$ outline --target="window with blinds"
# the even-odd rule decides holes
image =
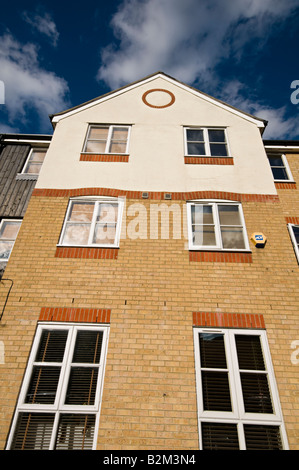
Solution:
[[[107,337],[107,327],[83,326],[40,326],[33,347],[20,396],[9,442],[9,448],[13,450],[39,450],[53,449],[75,450],[93,449],[95,441],[95,432],[100,402]]]
[[[267,344],[265,331],[249,330],[218,329],[214,331],[196,328],[194,333],[199,420],[200,438],[200,448],[206,450],[228,450],[239,449],[262,450],[279,450],[287,448],[287,444],[276,386]]]

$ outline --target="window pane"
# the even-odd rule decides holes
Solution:
[[[38,413],[20,413],[18,417],[17,423],[11,448],[13,450],[45,450],[49,449],[54,419],[54,414]]]
[[[239,445],[237,428],[237,424],[221,423],[206,423],[204,421],[201,425],[202,435],[202,440],[203,450],[239,450]]]
[[[283,450],[282,442],[281,437],[280,430],[279,426],[253,425],[245,424],[244,429],[246,444],[246,450]]]
[[[111,139],[114,141],[120,141],[127,142],[128,130],[127,128],[117,127],[115,128],[113,128]]]
[[[232,411],[230,395],[230,390],[229,386],[228,373],[224,372],[202,371],[202,380],[203,398],[204,410],[215,411]]]
[[[98,372],[98,368],[86,367],[72,367],[69,379],[68,387],[66,395],[65,403],[75,405],[93,405],[95,400],[95,396],[97,383]]]
[[[25,173],[30,174],[39,174],[41,168],[41,164],[32,162],[29,162],[27,166],[26,165]]]
[[[228,249],[245,249],[245,244],[243,234],[243,230],[239,228],[235,227],[222,227],[221,230],[221,234],[222,238],[223,248]]]
[[[188,155],[205,155],[205,148],[204,144],[198,143],[188,143]]]
[[[204,142],[203,131],[204,130],[198,129],[188,129],[187,132],[187,141],[200,142]]]
[[[107,140],[109,128],[107,127],[91,127],[88,139],[91,140],[102,140],[106,141]]]
[[[211,130],[208,130],[209,139],[210,143],[214,143],[219,142],[225,143],[225,134],[224,130],[218,129],[214,129],[216,130],[209,129]]]
[[[114,204],[110,203],[111,204],[100,203],[99,206],[97,217],[97,223],[98,221],[102,222],[111,223],[111,222],[115,223],[117,222],[118,214],[118,204]]]
[[[246,412],[257,413],[273,413],[273,411],[270,392],[268,383],[268,379],[266,374],[249,373],[240,373],[242,387],[245,410]]]
[[[15,240],[17,236],[18,232],[20,228],[21,222],[11,221],[4,221],[1,227],[0,238],[2,239],[6,239]]]
[[[13,243],[15,242],[4,241],[0,241],[0,259],[4,259],[2,260],[8,259],[11,251],[13,247]]]
[[[126,143],[118,142],[111,142],[109,150],[110,153],[125,153],[126,151]]]
[[[212,334],[204,333],[199,333],[200,359],[201,367],[206,368],[225,368],[227,367],[225,351],[224,338],[223,334],[218,334],[210,333]]]
[[[273,168],[272,166],[272,172],[274,179],[288,180],[289,179],[286,171],[285,168]]]
[[[215,246],[216,244],[216,240],[215,235],[214,226],[204,225],[206,226],[193,226],[193,243],[194,245],[203,246]]]
[[[210,144],[210,149],[212,157],[213,156],[227,156],[227,148],[225,144]]]
[[[270,165],[273,166],[279,166],[284,167],[284,164],[281,157],[277,156],[268,156]]]
[[[299,244],[299,226],[294,226],[292,227],[293,231],[296,241],[297,244]]]
[[[101,224],[97,224],[95,230],[95,231],[93,239],[93,243],[98,244],[114,244],[115,241],[116,229],[115,225]]]
[[[31,157],[30,156],[30,161],[32,161],[42,163],[45,157],[46,153],[45,151],[33,151]]]
[[[218,205],[219,217],[221,226],[222,225],[242,225],[241,218],[239,212],[239,207],[235,205]]]
[[[26,396],[25,403],[40,404],[52,404],[55,402],[56,392],[60,374],[60,367],[43,367],[37,366],[33,368],[32,375]]]
[[[214,222],[213,217],[212,206],[200,205],[194,205],[192,206],[191,207],[191,212],[192,224],[213,224]]]
[[[65,348],[68,332],[67,330],[61,330],[55,329],[53,330],[43,330],[42,333],[38,350],[36,355],[35,362],[62,362],[64,354]]]
[[[87,152],[94,153],[104,153],[106,148],[106,142],[96,141],[88,141],[86,145],[85,151]]]
[[[78,331],[76,339],[75,349],[72,362],[75,363],[99,363],[100,359],[103,335],[103,331],[85,331],[81,330],[83,331]]]
[[[95,415],[69,414],[62,414],[60,417],[56,442],[55,446],[55,450],[81,450],[92,449],[95,424]]]
[[[71,208],[68,218],[69,221],[75,222],[91,222],[93,215],[94,207],[94,203],[74,202],[73,201]]]
[[[253,370],[265,370],[264,358],[261,346],[260,337],[257,335],[235,335],[235,339],[237,350],[238,360],[240,369]]]
[[[84,245],[88,244],[89,233],[90,229],[90,225],[85,224],[68,224],[66,228],[64,236],[63,241],[64,244],[75,245]]]

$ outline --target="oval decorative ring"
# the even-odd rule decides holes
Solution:
[[[171,106],[175,101],[175,97],[173,93],[167,90],[163,89],[151,89],[144,93],[142,97],[143,102],[148,106],[154,108],[162,109]]]

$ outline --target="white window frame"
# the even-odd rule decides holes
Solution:
[[[37,178],[39,174],[39,172],[37,173],[29,173],[25,171],[26,169],[33,152],[44,152],[46,157],[47,150],[49,150],[43,147],[32,147],[30,151],[24,165],[22,170],[21,175],[26,175]],[[40,163],[40,168],[42,167],[43,163],[44,162]]]
[[[233,201],[221,200],[196,200],[192,201],[187,201],[187,216],[188,236],[189,250],[211,251],[240,252],[250,252],[249,244],[245,222],[243,211],[241,203]],[[231,205],[238,206],[240,218],[241,220],[243,237],[245,248],[240,249],[236,248],[223,248],[220,225],[219,215],[217,207],[219,205]],[[197,245],[193,244],[192,219],[191,207],[196,205],[203,205],[212,206],[212,210],[215,230],[216,245]]]
[[[131,130],[131,125],[115,124],[89,124],[82,152],[84,153],[93,154],[103,153],[104,154],[113,155],[116,153],[114,152],[109,152],[110,142],[111,144],[111,139],[114,128],[123,127],[121,128],[126,128],[128,131],[126,147],[125,152],[117,152],[117,154],[124,155],[128,154],[129,145]],[[104,152],[92,152],[85,150],[88,142],[89,140],[89,136],[92,128],[104,128],[102,127],[108,128],[108,134],[106,143],[105,150]]]
[[[224,158],[231,157],[231,155],[227,134],[227,129],[224,127],[184,127],[184,137],[185,151],[185,155],[191,157],[198,157],[219,158]],[[225,140],[226,141],[222,143],[225,144],[227,149],[227,155],[221,155],[219,156],[211,155],[209,135],[208,132],[210,130],[220,130],[224,131]],[[188,148],[187,131],[190,130],[202,130],[203,132],[205,150],[205,154],[189,154],[188,152]]]
[[[42,413],[53,413],[55,416],[49,450],[54,448],[56,436],[58,428],[60,414],[70,413],[79,414],[92,414],[96,416],[92,449],[96,449],[97,438],[102,397],[109,333],[109,326],[74,323],[66,323],[45,322],[38,324],[37,329],[29,359],[25,373],[15,413],[12,423],[11,430],[7,443],[7,450],[11,447],[19,413],[33,412]],[[94,405],[65,405],[64,401],[67,388],[69,375],[71,370],[71,361],[75,343],[76,335],[79,330],[84,330],[103,331],[103,336],[100,363],[98,366],[98,376],[97,387]],[[57,365],[61,366],[61,370],[54,404],[25,404],[26,395],[34,365],[48,365],[54,366]],[[49,329],[69,330],[68,337],[66,343],[64,355],[62,363],[50,362],[52,363],[34,362],[43,330]],[[83,366],[79,362],[76,366]]]
[[[284,165],[279,168],[284,168],[285,172],[286,170],[287,178],[285,179],[278,179],[274,178],[274,174],[273,177],[274,181],[277,182],[295,182],[292,175],[287,159],[285,154],[281,153],[274,153],[268,152],[267,155],[269,163],[272,172],[272,168],[270,162],[270,157],[273,156],[277,158],[281,158],[283,164]]]
[[[294,248],[295,254],[298,262],[299,264],[299,249],[295,236],[293,229],[295,227],[297,227],[299,230],[299,225],[289,223],[288,226],[288,228],[291,239]]]
[[[0,223],[0,233],[2,228],[2,227],[6,222],[19,223],[20,227],[19,228],[19,231],[22,223],[22,220],[20,219],[2,219]],[[7,258],[0,258],[0,262],[8,262],[9,259],[11,254],[17,237],[14,239],[4,239],[0,238],[0,241],[5,241],[5,240],[13,242],[12,247],[9,254]],[[18,234],[17,235],[18,237]]]
[[[71,198],[69,202],[60,238],[59,242],[57,246],[92,247],[119,248],[121,229],[122,219],[124,204],[123,198],[106,198],[80,197],[78,198]],[[67,225],[68,219],[72,206],[73,202],[91,202],[95,204],[94,208],[93,217],[91,223],[89,235],[89,239],[87,244],[67,244],[63,241]],[[96,224],[97,209],[100,203],[107,204],[118,204],[118,216],[116,224],[115,237],[114,243],[112,244],[105,243],[99,244],[92,243],[92,240]]]
[[[265,330],[206,328],[201,328],[197,327],[193,329],[195,354],[196,381],[199,433],[199,441],[200,449],[202,449],[201,422],[228,423],[237,424],[240,450],[246,450],[245,437],[243,428],[243,424],[275,425],[280,427],[282,442],[284,449],[288,449],[288,443],[282,415],[280,403],[267,337]],[[269,388],[272,400],[273,414],[259,413],[245,413],[238,360],[234,336],[236,335],[255,335],[260,337],[262,350],[266,369],[265,373],[268,377]],[[223,334],[224,336],[227,365],[231,396],[232,412],[205,411],[203,407],[203,401],[200,358],[199,339],[199,333]],[[248,372],[257,372],[249,370]],[[225,369],[218,369],[222,371]]]

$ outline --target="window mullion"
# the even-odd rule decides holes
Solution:
[[[90,230],[88,238],[88,245],[92,245],[93,243],[93,239],[95,231],[96,221],[98,213],[99,207],[99,201],[96,201],[94,204],[94,209],[92,219],[90,225]]]
[[[204,141],[206,156],[211,156],[211,153],[209,140],[208,129],[206,128],[202,128],[204,137]]]
[[[218,210],[218,205],[215,203],[212,204],[213,210],[214,225],[215,229],[216,245],[217,248],[223,249],[221,233],[220,224],[220,220]]]
[[[110,146],[111,142],[112,134],[114,127],[115,126],[109,126],[109,129],[107,139],[105,151],[105,153],[110,153]]]

